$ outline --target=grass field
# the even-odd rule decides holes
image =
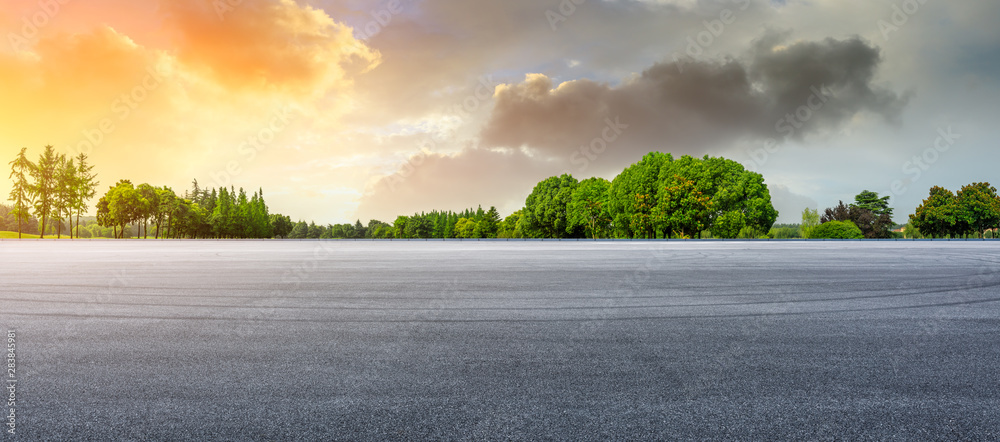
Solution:
[[[0,239],[18,239],[18,233],[9,231],[0,231]],[[38,239],[40,235],[29,234],[25,233],[21,235],[21,239]],[[57,238],[55,234],[51,234],[46,237],[46,239],[55,239]],[[69,236],[63,234],[62,238],[69,239]]]
[[[18,232],[0,231],[0,239],[18,239]],[[28,239],[36,239],[40,237],[37,235],[22,234],[21,238]]]

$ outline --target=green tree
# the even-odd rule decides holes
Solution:
[[[368,230],[367,227],[360,222],[359,218],[354,225],[354,233],[353,238],[365,238]]]
[[[405,230],[405,238],[414,238],[424,239],[432,237],[433,225],[430,219],[423,214],[415,214],[407,220],[404,230]]]
[[[594,239],[604,235],[610,227],[611,220],[607,211],[609,191],[611,184],[608,180],[595,177],[580,181],[572,193],[568,207],[568,227],[570,233],[583,229]]]
[[[801,225],[790,225],[788,224],[780,225],[775,224],[768,233],[766,237],[773,239],[783,239],[804,238],[801,234]]]
[[[155,238],[159,239],[163,233],[161,230],[169,219],[177,198],[176,194],[169,187],[164,187],[156,189],[156,202],[158,203],[155,208],[156,209],[155,218]]]
[[[309,225],[304,221],[299,221],[292,230],[290,234],[289,233],[289,238],[296,239],[304,239],[308,237],[309,231]]]
[[[660,175],[662,167],[674,161],[672,155],[658,152],[649,152],[640,161],[628,167],[612,180],[609,190],[608,213],[612,220],[612,225],[618,237],[633,238],[655,238],[654,224],[652,220],[652,211],[658,199],[658,191],[660,187]]]
[[[805,208],[802,213],[802,222],[800,228],[800,234],[802,238],[809,238],[810,231],[820,224],[818,210]]]
[[[542,181],[537,184],[531,194],[527,197],[523,214],[527,233],[534,237],[552,238],[578,237],[577,233],[569,224],[567,207],[571,200],[572,194],[578,184],[577,180],[567,173],[560,176],[554,176]]]
[[[295,226],[291,221],[290,217],[279,214],[274,214],[270,216],[270,221],[271,227],[274,237],[283,239],[288,238],[290,234]]]
[[[893,225],[892,216],[893,209],[889,205],[889,196],[881,197],[875,192],[864,190],[855,197],[855,203],[851,205],[851,219],[864,233],[866,238],[892,238],[891,230]]]
[[[387,239],[391,237],[392,226],[389,225],[381,221],[373,219],[369,221],[366,231],[366,237],[373,239]]]
[[[148,238],[148,225],[150,221],[156,219],[160,212],[160,192],[154,187],[146,183],[138,185],[136,190],[142,197],[144,201],[143,207],[139,207],[139,221],[141,224],[141,231],[143,238]]]
[[[703,193],[712,197],[712,216],[710,216],[711,234],[717,238],[733,238],[753,232],[759,237],[766,235],[778,217],[778,212],[773,207],[769,191],[761,174],[747,171],[740,163],[722,158],[704,158],[706,177],[702,178]]]
[[[997,189],[986,182],[979,182],[964,186],[957,192],[955,202],[958,207],[957,216],[981,238],[982,238],[987,230],[995,228],[1000,224],[1000,198],[997,194]]]
[[[713,200],[698,190],[695,181],[676,175],[674,181],[659,192],[659,201],[652,213],[654,221],[660,231],[673,232],[684,238],[691,238],[700,237],[701,232],[707,227],[713,208]]]
[[[30,219],[29,207],[33,205],[34,188],[28,179],[35,167],[34,163],[27,159],[26,154],[27,148],[22,148],[16,158],[9,163],[12,168],[10,177],[13,181],[13,186],[8,199],[14,203],[10,213],[16,218],[17,225],[18,239],[22,237],[22,224]]]
[[[826,222],[812,229],[810,233],[810,238],[817,239],[863,239],[864,235],[861,230],[850,221],[837,221],[836,220]]]
[[[307,233],[307,237],[311,239],[319,239],[322,235],[324,229],[321,227],[315,224],[315,222],[311,222],[308,226]]]
[[[83,212],[88,209],[88,203],[96,194],[96,190],[99,184],[96,180],[96,175],[91,170],[95,167],[87,163],[88,156],[81,152],[76,158],[77,162],[76,181],[75,179],[76,189],[74,194],[75,200],[72,205],[76,213],[76,229],[79,230],[80,218]]]
[[[40,237],[44,238],[47,228],[47,222],[50,218],[56,203],[58,184],[58,174],[59,158],[56,154],[53,146],[47,145],[31,173],[33,180],[32,194],[34,195],[34,208],[36,216],[41,220]]]
[[[409,221],[409,217],[405,216],[398,216],[393,223],[394,233],[394,237],[396,238],[405,239],[410,237],[406,233],[406,227]]]
[[[497,238],[523,238],[524,236],[520,228],[520,222],[522,218],[522,210],[518,210],[508,216],[502,221],[498,231]]]
[[[460,218],[455,226],[455,233],[457,238],[476,238],[475,233],[477,224],[475,220],[467,218]]]
[[[500,215],[496,207],[492,206],[485,212],[482,219],[476,224],[476,231],[477,237],[484,238],[496,238],[498,233],[501,221]]]
[[[889,205],[890,196],[879,197],[878,193],[867,190],[864,190],[856,196],[854,206],[871,211],[879,215],[886,214],[891,217],[893,210]]]
[[[846,206],[841,200],[837,206],[826,209],[820,220],[823,224],[830,221],[850,221],[863,232],[865,238],[875,239],[880,238],[892,238],[891,228],[894,224],[891,218],[892,209],[888,207],[888,197],[878,197],[877,193],[865,190],[856,197],[856,202]]]
[[[127,226],[139,220],[142,215],[142,210],[146,203],[129,180],[121,180],[105,194],[98,203],[98,222],[103,226],[113,227],[115,238],[126,238]]]
[[[910,215],[910,223],[923,234],[932,238],[936,237],[941,238],[956,231],[956,197],[950,190],[937,186],[930,188],[929,196],[916,209],[914,214]]]
[[[921,239],[925,237],[920,230],[915,227],[912,222],[908,222],[902,229],[902,234],[903,238],[912,239]]]
[[[230,191],[223,187],[219,189],[218,197],[215,208],[210,219],[214,235],[218,238],[232,238],[237,215],[235,205],[235,199]]]
[[[53,217],[56,222],[57,238],[61,238],[61,234],[63,230],[63,221],[68,220],[70,223],[70,237],[72,240],[72,215],[77,197],[76,193],[78,189],[77,182],[77,169],[72,159],[67,160],[64,155],[59,155],[57,161],[55,197],[53,207]]]

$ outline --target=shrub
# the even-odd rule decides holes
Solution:
[[[738,239],[764,239],[768,238],[767,234],[763,231],[753,226],[744,226],[739,232],[737,236]]]
[[[767,237],[774,239],[788,239],[801,238],[800,231],[799,227],[775,227],[770,230]]]
[[[852,221],[829,221],[813,228],[810,232],[810,238],[817,239],[861,239],[865,237],[863,233]]]

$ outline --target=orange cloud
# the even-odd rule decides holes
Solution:
[[[167,17],[167,27],[175,33],[177,54],[181,62],[192,69],[206,73],[229,89],[289,92],[318,96],[350,84],[350,78],[355,74],[369,70],[378,64],[380,55],[354,39],[351,28],[336,22],[322,10],[300,5],[291,0],[245,0],[238,2],[198,0],[164,2],[163,7]]]
[[[158,55],[136,45],[127,37],[106,26],[102,26],[86,34],[59,34],[41,39],[30,53],[0,54],[0,96],[5,97],[5,106],[0,107],[0,125],[9,135],[31,133],[52,136],[61,129],[90,124],[101,115],[110,112],[115,102],[124,92],[123,85],[141,84],[142,80],[157,63]],[[49,142],[56,143],[64,141],[56,139]]]

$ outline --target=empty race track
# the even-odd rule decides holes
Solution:
[[[0,328],[17,333],[16,439],[128,440],[507,439],[1000,439],[1000,242],[554,242],[0,241]]]

